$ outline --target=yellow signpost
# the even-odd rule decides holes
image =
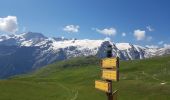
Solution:
[[[102,70],[102,78],[108,80],[118,81],[118,76],[119,78],[118,71],[119,70]]]
[[[104,81],[95,81],[95,88],[103,91],[106,92],[108,99],[109,100],[117,100],[117,89],[114,93],[112,90],[112,81],[119,81],[119,58],[117,57],[112,57],[112,45],[109,45],[107,51],[108,49],[107,53],[107,57],[109,58],[105,58],[101,60],[101,64],[102,72],[101,76]]]
[[[109,82],[97,80],[96,82],[95,80],[95,88],[101,90],[105,92],[110,92],[110,87]]]
[[[117,64],[117,58],[104,58],[106,59],[102,59],[101,63],[101,67],[104,68],[109,68],[116,69],[118,67]]]

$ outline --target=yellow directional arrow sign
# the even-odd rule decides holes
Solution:
[[[111,68],[114,69],[112,68],[116,69],[118,67],[117,64],[117,58],[104,58],[106,59],[102,59],[101,64],[102,68]]]
[[[95,88],[106,92],[110,92],[111,90],[110,91],[110,86],[109,82],[97,80],[96,82],[95,80]]]
[[[118,81],[119,79],[119,77],[118,70],[102,70],[102,78],[108,80]]]

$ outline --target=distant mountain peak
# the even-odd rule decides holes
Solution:
[[[45,36],[41,33],[33,32],[28,32],[20,34],[2,35],[0,37],[0,45],[5,45],[12,46],[10,45],[20,46],[35,47],[39,47],[43,50],[50,52],[58,52],[58,50],[63,50],[63,51],[66,55],[67,56],[71,57],[76,56],[87,55],[85,56],[92,55],[96,55],[99,50],[103,50],[101,51],[105,53],[104,48],[106,48],[108,44],[111,44],[112,45],[114,54],[118,55],[121,58],[125,60],[134,59],[140,59],[152,57],[158,55],[163,55],[165,51],[166,53],[170,51],[166,49],[170,49],[170,48],[153,48],[143,47],[138,45],[134,45],[129,43],[114,43],[110,41],[106,40],[99,40],[81,39],[81,40],[73,38],[74,39],[69,39],[62,37],[57,37],[49,38]]]
[[[141,59],[148,58],[156,56],[160,56],[170,54],[170,47],[169,49],[167,45],[166,48],[151,48],[143,47],[138,45],[134,45],[129,43],[114,43],[110,41],[106,40],[101,40],[79,39],[68,39],[60,37],[56,38],[48,38],[43,35],[44,34],[33,32],[29,32],[20,34],[5,35],[1,35],[0,38],[0,62],[4,62],[5,63],[0,63],[0,69],[3,72],[7,71],[4,68],[9,67],[8,71],[10,71],[13,75],[30,71],[51,63],[75,57],[86,56],[96,56],[102,58],[106,57],[106,53],[107,47],[108,45],[112,45],[112,50],[113,56],[117,56],[121,58],[120,59],[124,60],[128,60]],[[10,76],[8,73],[2,74],[0,72],[0,77],[5,77]]]
[[[133,45],[129,43],[116,43],[117,48],[120,50],[126,50],[132,48]]]
[[[32,32],[28,32],[26,33],[20,34],[27,40],[38,38],[41,39],[39,38],[43,39],[47,39],[47,37],[46,37],[41,33]]]

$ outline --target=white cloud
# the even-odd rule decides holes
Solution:
[[[122,35],[124,38],[126,35],[126,33],[123,32]]]
[[[151,48],[160,48],[156,45],[146,45],[146,47]]]
[[[164,44],[164,48],[170,48],[170,44]]]
[[[138,29],[134,31],[134,35],[137,40],[141,40],[145,39],[146,35],[146,32],[139,29]]]
[[[159,45],[161,45],[165,42],[163,41],[158,42]]]
[[[153,31],[155,30],[150,26],[145,27],[149,30],[148,31],[152,32]]]
[[[111,38],[107,37],[103,40],[107,41],[111,41]]]
[[[102,34],[110,36],[113,35],[113,36],[116,35],[117,31],[115,28],[107,28],[103,29],[96,29],[96,31]]]
[[[75,33],[79,32],[79,28],[81,28],[77,25],[68,25],[64,27],[63,30],[69,33]]]
[[[17,17],[15,16],[6,16],[8,17],[0,18],[0,31],[10,33],[16,33],[14,32],[18,31],[18,26]]]

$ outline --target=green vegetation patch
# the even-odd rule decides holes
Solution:
[[[106,95],[105,93],[94,88],[94,81],[97,79],[101,79],[100,76],[101,70],[99,64],[99,59],[94,57],[82,57],[76,58],[55,63],[44,67],[32,73],[25,75],[20,75],[7,80],[0,80],[0,100],[106,100]],[[120,61],[120,82],[113,82],[113,88],[114,90],[118,89],[118,99],[121,100],[170,100],[170,60],[170,56],[166,56],[162,57],[158,57],[149,59],[140,60],[126,61]]]

